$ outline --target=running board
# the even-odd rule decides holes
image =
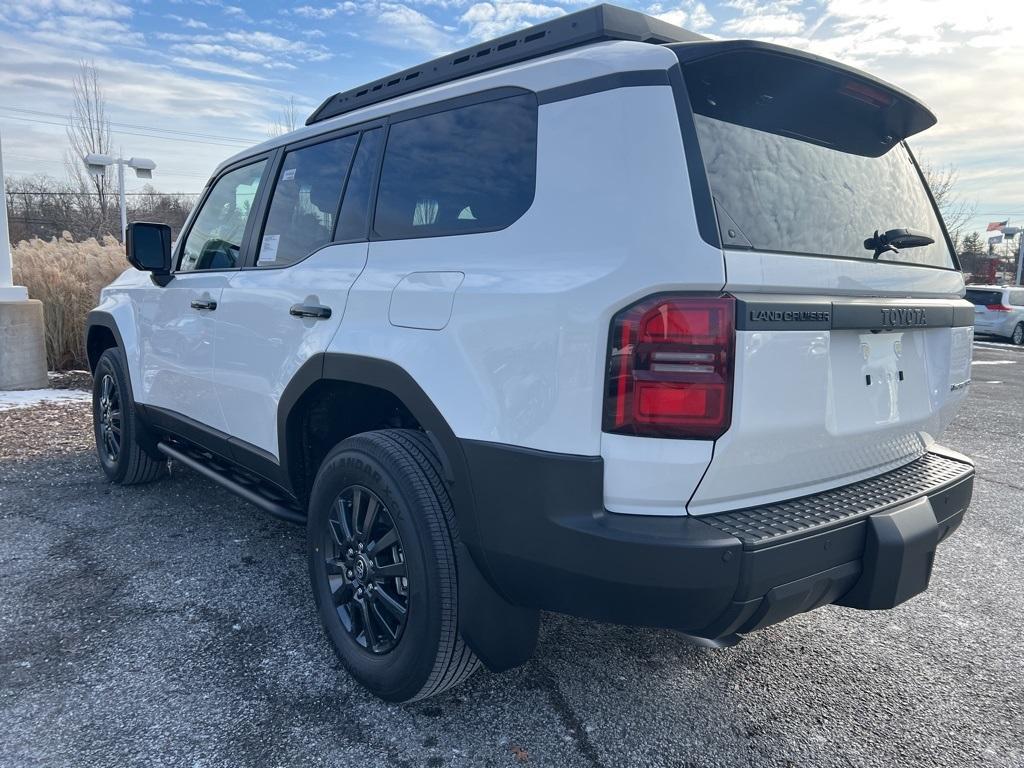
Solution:
[[[275,500],[260,492],[259,486],[254,485],[250,487],[229,477],[223,472],[164,442],[159,442],[157,449],[169,458],[179,462],[196,472],[219,484],[236,495],[256,506],[274,517],[296,524],[305,524],[307,518],[294,508]]]

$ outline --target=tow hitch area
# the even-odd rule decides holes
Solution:
[[[935,553],[939,540],[939,526],[928,498],[924,497],[906,505],[871,515],[866,535],[862,575],[852,589],[838,600],[837,604],[860,609],[889,609],[928,589]]]

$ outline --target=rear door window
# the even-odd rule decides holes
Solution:
[[[952,268],[954,262],[932,203],[906,146],[880,125],[897,118],[893,111],[906,106],[889,93],[820,66],[774,54],[746,52],[719,55],[687,64],[684,68],[698,139],[726,247],[871,260],[875,253],[864,244],[877,231],[909,228],[925,233],[934,244],[879,254],[879,260]]]
[[[530,207],[534,194],[536,170],[537,102],[534,94],[524,94],[455,108],[395,123],[390,127],[381,174],[374,226],[380,238],[391,239],[449,235],[491,231],[510,225]]]
[[[358,138],[358,133],[287,152],[279,173],[260,243],[257,266],[285,266],[295,263],[332,240],[342,193]]]
[[[1009,300],[1012,306],[1019,307],[1024,307],[1024,290],[1015,290],[1009,292]]]
[[[985,290],[968,289],[965,294],[965,298],[977,306],[997,305],[1002,303],[1002,292]]]

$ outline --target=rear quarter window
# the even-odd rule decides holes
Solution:
[[[486,232],[506,227],[519,218],[532,204],[535,186],[537,139],[537,103],[535,94],[523,94],[451,109],[394,123],[389,130],[381,174],[374,224],[375,233],[384,240]]]

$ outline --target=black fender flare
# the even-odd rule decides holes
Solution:
[[[103,327],[111,332],[118,346],[123,350],[126,350],[116,321],[114,317],[108,312],[101,310],[93,310],[88,313],[85,330],[86,358],[88,360],[90,368],[90,373],[94,373],[94,362],[89,358],[88,351],[88,342],[91,330],[95,327]]]
[[[422,426],[438,452],[455,510],[460,540],[455,552],[459,571],[460,629],[466,642],[490,670],[501,671],[522,664],[532,656],[537,642],[540,613],[535,609],[513,605],[495,587],[481,543],[471,475],[461,442],[436,406],[408,372],[396,363],[378,358],[342,353],[320,353],[311,357],[296,373],[283,392],[278,407],[279,456],[282,468],[289,467],[288,424],[292,411],[307,390],[321,380],[347,382],[370,386],[389,392],[400,400]]]

